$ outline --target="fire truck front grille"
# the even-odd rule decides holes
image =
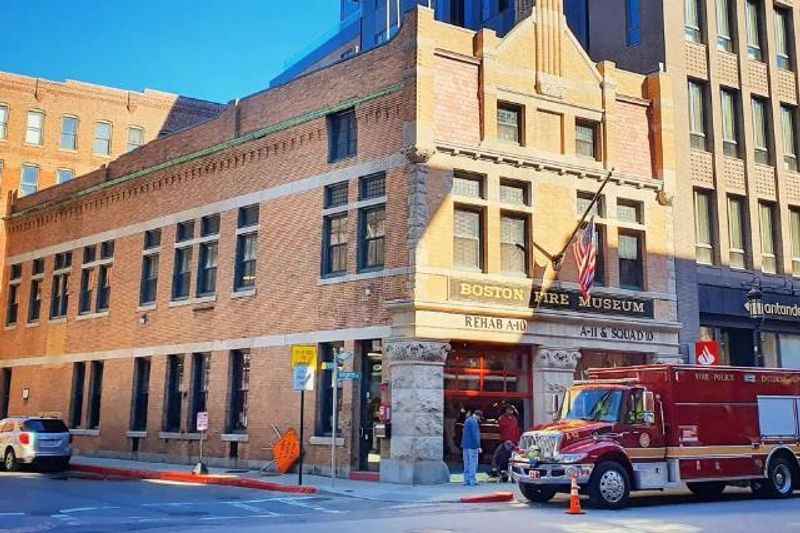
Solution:
[[[555,432],[534,431],[525,434],[521,437],[520,444],[521,448],[529,452],[534,448],[538,448],[539,456],[542,460],[551,460],[555,458],[558,453],[561,439],[561,433]]]

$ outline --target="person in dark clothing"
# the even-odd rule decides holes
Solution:
[[[509,463],[515,445],[511,440],[506,440],[498,445],[494,453],[492,463],[492,473],[493,477],[500,477],[502,482],[507,482],[509,479]]]

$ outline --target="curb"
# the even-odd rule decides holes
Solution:
[[[514,500],[514,494],[511,492],[497,492],[497,493],[475,496],[469,496],[460,498],[460,503],[494,503],[509,502]]]
[[[195,475],[190,473],[169,471],[164,472],[158,471],[137,470],[77,464],[70,464],[71,471],[95,474],[103,476],[117,477],[133,479],[151,479],[209,485],[217,485],[294,494],[317,494],[319,490],[315,487],[307,486],[286,485],[249,478],[243,478],[214,475]]]

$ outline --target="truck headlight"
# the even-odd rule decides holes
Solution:
[[[586,458],[587,454],[585,453],[578,453],[574,454],[560,454],[558,457],[558,462],[566,464],[570,464],[579,462]]]

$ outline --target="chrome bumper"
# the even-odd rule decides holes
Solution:
[[[517,483],[521,483],[543,485],[570,485],[573,477],[576,477],[579,484],[584,484],[589,482],[594,466],[593,464],[564,464],[538,463],[534,465],[527,461],[510,461],[511,476]]]

